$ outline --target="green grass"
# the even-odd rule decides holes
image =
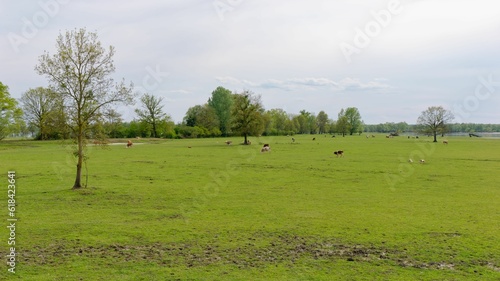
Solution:
[[[141,140],[129,150],[124,145],[111,145],[106,148],[89,147],[88,188],[76,191],[70,189],[74,181],[75,164],[70,147],[59,142],[0,141],[0,169],[6,189],[8,169],[17,171],[17,211],[16,248],[19,256],[15,274],[8,273],[5,265],[0,277],[23,280],[498,280],[500,276],[500,188],[498,184],[500,167],[500,139],[449,137],[449,145],[431,142],[426,138],[417,139],[354,136],[331,138],[317,135],[314,142],[311,136],[295,136],[296,142],[292,144],[289,137],[270,137],[252,138],[252,146],[224,145],[225,139],[169,140]],[[3,257],[7,252],[8,230],[4,228],[0,244]],[[271,144],[272,153],[260,153],[260,143]],[[0,208],[7,219],[7,198],[0,200]],[[345,150],[344,158],[334,157],[333,150]],[[424,157],[426,164],[416,163]],[[407,160],[411,157],[415,162],[411,165]],[[242,141],[233,137],[233,144]]]

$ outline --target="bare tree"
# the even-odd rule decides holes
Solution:
[[[154,138],[158,137],[158,123],[168,115],[163,112],[163,105],[160,105],[164,98],[160,97],[155,97],[154,95],[144,94],[140,100],[142,104],[142,109],[136,109],[135,111],[138,115],[141,121],[151,125],[152,129],[152,133]]]
[[[418,118],[417,123],[420,127],[420,131],[424,133],[431,134],[434,136],[434,142],[437,142],[437,133],[446,131],[446,124],[450,122],[454,119],[453,113],[447,110],[440,106],[433,106],[425,110],[421,114]]]
[[[123,122],[122,115],[114,109],[112,108],[108,108],[104,113],[105,123],[103,124],[106,132],[106,135],[112,138],[117,138],[118,136],[118,130],[122,123]]]
[[[58,133],[64,133],[65,130],[64,125],[65,124],[64,120],[63,105],[62,100],[56,92],[49,88],[37,87],[37,88],[28,90],[21,96],[21,100],[25,116],[30,125],[36,127],[38,131],[37,139],[44,140],[49,139]]]
[[[77,146],[75,153],[77,158],[76,177],[73,189],[81,188],[81,175],[82,165],[85,158],[84,150],[91,123],[97,119],[103,113],[105,109],[113,104],[120,103],[129,104],[133,103],[132,85],[126,86],[124,80],[117,83],[109,76],[115,72],[113,57],[115,52],[114,47],[104,48],[101,44],[96,33],[88,32],[84,29],[78,29],[60,34],[56,41],[56,54],[50,55],[47,51],[40,57],[35,69],[38,74],[46,76],[52,86],[64,101],[69,124],[73,133]]]

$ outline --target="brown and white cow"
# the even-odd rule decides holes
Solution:
[[[264,144],[262,148],[261,147],[261,152],[270,152],[271,149],[270,148],[269,144]]]

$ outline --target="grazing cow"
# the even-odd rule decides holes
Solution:
[[[128,148],[132,146],[133,145],[132,141],[128,140],[126,147]]]
[[[293,142],[294,144],[295,140],[292,136],[292,144]]]
[[[339,157],[343,157],[344,153],[342,150],[338,150],[340,151],[336,151],[332,152],[336,155],[337,155],[337,159]]]
[[[314,142],[316,138],[314,138],[312,139]]]
[[[271,150],[269,144],[264,144],[262,148],[261,147],[261,152],[270,152]]]
[[[413,163],[413,160],[411,158],[407,161],[410,163]]]
[[[424,164],[425,162],[425,160],[424,159],[420,159],[420,164]]]
[[[443,144],[446,144],[447,146],[448,142],[447,140],[443,140]]]
[[[226,143],[224,144],[228,145],[232,144],[232,141],[229,140],[224,142]]]

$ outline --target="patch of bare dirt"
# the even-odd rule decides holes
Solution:
[[[334,239],[321,239],[291,235],[283,235],[265,238],[268,243],[261,244],[257,235],[238,241],[235,247],[228,247],[215,239],[208,243],[202,245],[195,242],[191,243],[156,243],[145,245],[123,245],[119,244],[107,245],[85,245],[78,241],[60,241],[44,247],[37,247],[19,252],[19,259],[23,264],[32,265],[54,265],[84,257],[91,258],[104,259],[115,262],[119,261],[132,262],[146,262],[169,266],[184,265],[188,267],[197,267],[218,264],[229,264],[244,268],[262,267],[271,264],[293,264],[298,260],[303,258],[324,259],[328,260],[343,259],[354,262],[375,262],[386,261],[397,264],[402,267],[407,267],[446,270],[455,270],[455,264],[449,261],[429,262],[418,261],[412,258],[404,251],[372,246],[343,244]],[[478,264],[499,272],[499,266],[491,262],[482,262]]]

